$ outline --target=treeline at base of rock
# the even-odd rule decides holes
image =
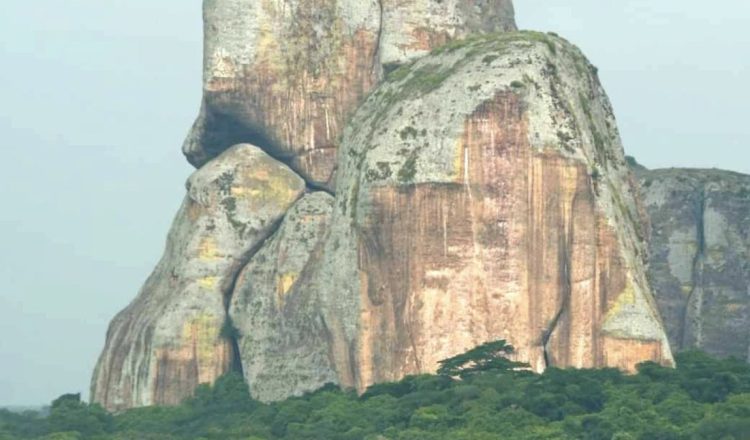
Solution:
[[[591,370],[571,370],[549,369],[541,375],[498,368],[486,368],[464,374],[461,380],[435,375],[410,376],[400,381],[373,386],[362,395],[330,386],[305,395],[266,405],[250,398],[245,378],[236,373],[220,377],[213,386],[201,386],[190,399],[178,406],[138,408],[112,415],[99,406],[82,403],[79,395],[65,395],[53,402],[49,418],[30,411],[21,415],[0,410],[0,439],[101,439],[136,439],[351,440],[475,440],[504,438],[572,440],[651,439],[666,440],[745,439],[750,431],[750,365],[738,360],[716,360],[698,352],[677,354],[677,369],[666,368],[650,363],[639,365],[637,374],[628,376],[615,369]]]

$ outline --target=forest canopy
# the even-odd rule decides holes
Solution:
[[[68,394],[53,401],[48,415],[33,412],[15,413],[0,410],[0,440],[13,439],[71,440],[76,439],[114,439],[373,440],[481,440],[509,439],[674,440],[710,439],[741,440],[750,438],[750,365],[736,359],[718,360],[698,351],[677,354],[677,369],[666,368],[653,363],[640,364],[636,375],[625,375],[616,369],[582,370],[549,368],[544,374],[533,374],[505,357],[513,351],[504,341],[496,341],[442,362],[439,374],[407,377],[400,382],[373,385],[362,395],[330,385],[318,391],[272,404],[264,404],[250,398],[249,390],[241,375],[234,373],[223,376],[213,386],[203,385],[180,406],[137,408],[113,416],[97,405],[81,402],[80,395]]]

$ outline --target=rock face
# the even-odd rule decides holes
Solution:
[[[344,135],[335,207],[320,266],[309,284],[317,293],[339,383],[361,390],[375,382],[396,380],[408,374],[436,371],[438,362],[489,340],[506,339],[518,349],[517,359],[530,362],[537,372],[548,366],[618,367],[631,371],[637,363],[648,360],[671,365],[671,352],[646,279],[640,211],[609,103],[591,67],[577,49],[560,39],[536,33],[515,33],[454,44],[397,71],[360,107]]]
[[[650,246],[651,260],[648,273],[674,350],[697,348],[718,356],[733,356],[750,361],[750,176],[725,171],[673,169],[649,171],[641,168],[638,173],[641,180],[643,196],[651,221],[652,230]]]
[[[282,159],[314,185],[331,188],[339,137],[348,118],[382,77],[381,59],[390,64],[399,63],[469,33],[515,29],[512,5],[509,0],[448,0],[440,2],[424,0],[395,1],[390,0],[205,0],[204,98],[200,115],[182,148],[191,163],[200,166],[229,146],[239,142],[252,142],[262,147],[275,157]]]
[[[210,382],[229,370],[235,353],[231,342],[220,334],[225,321],[227,300],[235,279],[248,257],[275,229],[285,213],[302,194],[305,187],[303,180],[286,167],[251,145],[238,145],[228,150],[193,174],[187,182],[188,194],[174,221],[163,257],[135,300],[114,318],[108,331],[106,345],[95,371],[92,382],[91,399],[113,410],[155,404],[175,404],[191,394],[198,384]]]
[[[462,0],[381,0],[383,13],[382,18],[382,30],[380,42],[380,60],[387,70],[427,54],[434,48],[442,46],[455,39],[459,39],[471,34],[516,31],[514,8],[511,0],[468,1]]]
[[[203,107],[183,150],[199,170],[188,181],[188,195],[172,227],[165,255],[134,302],[113,320],[93,380],[92,399],[110,409],[179,402],[197,386],[231,369],[242,369],[254,396],[266,402],[300,394],[330,382],[362,390],[371,384],[436,370],[438,362],[489,340],[506,339],[517,348],[516,357],[540,371],[549,366],[616,367],[631,371],[642,360],[672,364],[671,352],[645,275],[644,215],[622,150],[612,110],[591,64],[567,41],[539,33],[489,33],[516,29],[510,0],[205,0],[205,70]],[[305,188],[333,189],[335,168],[335,196]]]
[[[244,373],[254,398],[264,401],[279,400],[302,392],[314,390],[337,379],[330,366],[325,335],[319,329],[323,327],[316,320],[320,313],[306,288],[308,273],[320,257],[322,241],[327,230],[334,202],[333,197],[322,191],[304,196],[290,211],[278,231],[250,261],[239,277],[230,308],[230,315],[238,333],[239,349]]]

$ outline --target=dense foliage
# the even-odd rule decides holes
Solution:
[[[679,354],[677,369],[664,368],[651,363],[641,364],[638,375],[626,376],[615,370],[572,370],[550,369],[541,376],[519,370],[517,364],[491,359],[506,352],[502,346],[484,346],[474,353],[478,358],[457,357],[443,363],[443,375],[409,377],[399,382],[373,386],[362,396],[330,386],[305,396],[267,405],[251,400],[240,374],[223,376],[214,386],[199,386],[194,397],[177,407],[155,407],[136,409],[112,416],[98,406],[82,403],[78,395],[65,395],[53,402],[48,418],[33,413],[17,414],[0,411],[0,439],[35,438],[62,440],[77,439],[203,439],[386,440],[600,439],[605,440],[750,439],[750,366],[739,360],[717,360],[697,352]]]

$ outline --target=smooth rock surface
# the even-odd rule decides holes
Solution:
[[[286,166],[276,161],[256,147],[249,145],[238,145],[228,150],[193,174],[187,182],[188,193],[175,219],[168,238],[164,255],[135,300],[114,318],[108,330],[106,344],[93,376],[91,392],[92,400],[111,410],[158,404],[177,404],[192,393],[198,384],[211,382],[230,369],[235,354],[231,342],[219,334],[226,318],[226,302],[237,275],[249,258],[268,236],[274,232],[285,213],[302,194],[305,188],[304,181]]]
[[[319,311],[310,294],[306,281],[310,269],[320,258],[321,244],[327,230],[334,202],[333,197],[322,192],[305,195],[287,214],[280,228],[251,260],[238,279],[229,311],[238,333],[238,343],[243,370],[253,397],[262,401],[272,401],[315,390],[330,382],[336,382],[336,377],[329,360],[325,334],[321,323],[315,321]]]
[[[727,171],[683,169],[648,170],[641,168],[638,172],[641,182],[643,197],[651,222],[651,229],[649,277],[674,350],[699,349],[720,357],[733,356],[750,361],[750,176]]]
[[[439,361],[491,340],[506,339],[517,348],[517,359],[529,362],[537,372],[549,366],[618,367],[631,372],[643,360],[672,365],[671,352],[645,275],[642,212],[636,197],[637,188],[627,167],[610,105],[591,66],[577,49],[563,40],[543,34],[525,32],[491,36],[451,45],[392,73],[359,109],[345,132],[339,169],[336,204],[322,262],[310,281],[318,296],[339,383],[362,390],[371,384],[399,379],[409,374],[435,371]]]

